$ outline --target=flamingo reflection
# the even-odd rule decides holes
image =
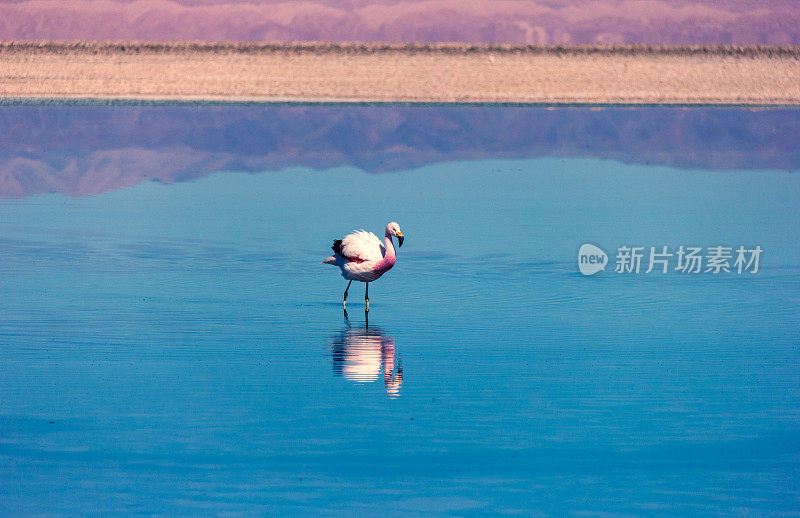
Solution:
[[[394,398],[399,396],[403,378],[403,372],[399,357],[395,357],[395,342],[394,337],[384,334],[380,329],[372,327],[356,328],[347,327],[332,342],[333,369],[335,374],[357,383],[370,383],[378,380],[383,370],[383,380],[388,396]]]

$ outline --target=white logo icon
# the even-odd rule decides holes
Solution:
[[[579,250],[578,257],[578,264],[580,272],[584,275],[592,275],[602,270],[604,270],[608,260],[608,257],[605,252],[596,246],[588,243],[582,245]]]

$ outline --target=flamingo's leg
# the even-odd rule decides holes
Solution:
[[[346,307],[346,300],[348,295],[348,291],[350,286],[352,282],[352,280],[351,279],[344,293],[343,300],[343,307]]]
[[[366,311],[369,311],[369,305],[368,288],[369,284],[367,281],[366,286],[365,293]]]

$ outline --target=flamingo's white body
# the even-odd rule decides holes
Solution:
[[[343,304],[345,304],[350,284],[353,280],[367,283],[365,298],[368,310],[369,306],[368,291],[368,283],[376,280],[393,267],[396,261],[396,253],[391,237],[398,237],[398,246],[402,246],[404,237],[397,223],[391,222],[386,226],[384,242],[382,243],[375,234],[361,230],[352,233],[340,240],[335,240],[332,248],[335,253],[321,262],[338,266],[341,270],[341,275],[350,281],[345,291]]]

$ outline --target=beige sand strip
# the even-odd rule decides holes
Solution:
[[[0,98],[170,100],[341,102],[423,102],[604,103],[727,104],[800,104],[800,47],[763,47],[531,46],[446,44],[337,44],[315,43],[294,44],[116,43],[60,43],[0,42]]]

